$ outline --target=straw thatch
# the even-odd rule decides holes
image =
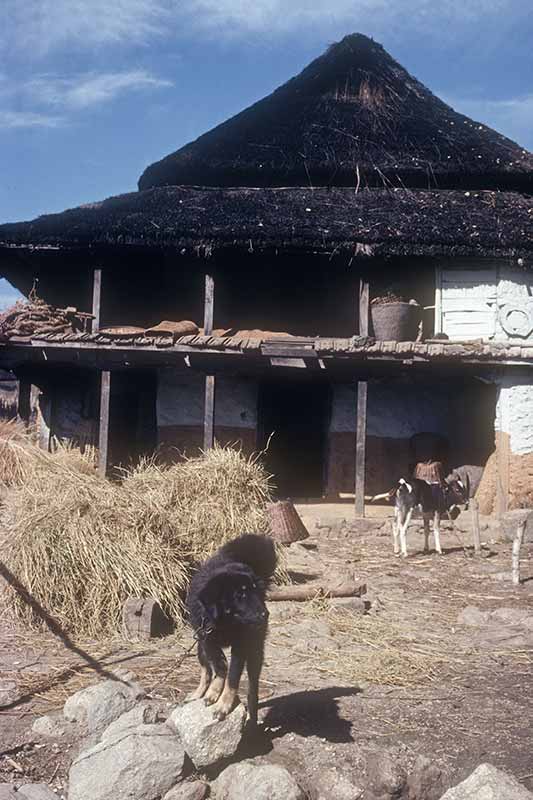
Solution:
[[[496,188],[533,189],[533,156],[518,145],[486,126],[456,112],[413,77],[377,43],[359,33],[347,36],[273,93],[189,144],[147,168],[139,180],[140,190],[167,185],[241,186],[382,186]]]
[[[189,576],[197,561],[210,555],[219,545],[245,530],[266,531],[265,506],[269,499],[268,478],[258,463],[233,450],[216,448],[206,455],[166,469],[149,462],[126,475],[122,485],[112,483],[81,467],[68,452],[61,449],[55,454],[44,454],[31,444],[6,441],[7,451],[23,452],[17,483],[6,493],[0,521],[2,533],[0,541],[2,560],[34,599],[66,629],[79,636],[92,636],[119,631],[122,605],[129,596],[153,597],[172,619],[179,620]],[[29,624],[41,624],[42,620],[16,590],[8,587],[4,598],[10,610]]]
[[[356,192],[352,189],[217,189],[168,187],[114,197],[93,205],[41,217],[30,223],[18,223],[0,226],[0,244],[5,246],[4,254],[13,256],[17,246],[75,248],[107,249],[113,246],[133,245],[178,248],[180,253],[209,254],[215,249],[240,247],[246,252],[290,250],[330,253],[344,250],[353,255],[418,255],[422,256],[459,255],[501,256],[528,255],[533,251],[533,201],[530,197],[511,192],[480,192],[367,189]],[[20,269],[27,269],[22,260]]]

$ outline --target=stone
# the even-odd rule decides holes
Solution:
[[[162,706],[148,703],[142,703],[135,706],[112,722],[104,731],[101,737],[102,741],[107,739],[108,740],[139,726],[140,725],[150,725],[165,722],[167,717]]]
[[[14,788],[11,784],[0,784],[0,800],[17,800],[17,794]]]
[[[483,611],[477,607],[473,606],[466,606],[459,614],[457,618],[457,623],[469,626],[484,626],[489,620],[490,612]]]
[[[209,794],[209,785],[203,781],[195,780],[195,781],[183,783],[170,790],[163,798],[163,800],[205,800]]]
[[[346,776],[341,774],[335,767],[319,774],[316,779],[317,800],[358,800],[363,797],[364,791],[361,787],[355,785]]]
[[[18,697],[18,685],[14,680],[2,679],[0,682],[0,708],[10,706]]]
[[[58,796],[52,791],[48,785],[41,783],[39,784],[27,784],[20,787],[17,793],[19,800],[58,800]]]
[[[406,775],[401,763],[389,753],[384,750],[368,754],[367,760],[367,778],[372,800],[389,800],[400,797],[406,784]]]
[[[268,764],[257,765],[252,762],[244,761],[226,768],[212,784],[212,793],[215,800],[259,800],[305,800],[305,794],[288,771],[281,766]]]
[[[35,719],[32,725],[32,732],[40,736],[51,738],[59,738],[65,735],[69,729],[69,724],[64,719],[60,712],[59,714],[49,714]]]
[[[429,759],[423,756],[418,756],[416,760],[411,773],[408,777],[407,783],[409,800],[439,800],[445,787],[443,773],[441,769]]]
[[[329,601],[332,609],[338,609],[344,611],[348,611],[355,614],[365,614],[370,604],[365,595],[362,597],[331,598]]]
[[[186,769],[186,755],[179,738],[171,727],[165,724],[141,725],[104,740],[78,756],[72,764],[69,775],[69,800],[137,800],[155,800],[165,794],[184,777]]]
[[[499,521],[501,526],[500,529],[501,536],[508,541],[512,541],[515,537],[518,525],[522,521],[526,520],[526,527],[524,533],[524,544],[533,542],[533,509],[516,509],[504,513]]]
[[[479,766],[466,780],[444,793],[440,800],[533,800],[533,794],[529,791],[513,777],[489,764],[485,763]]]
[[[140,685],[131,679],[130,674],[124,677],[116,680],[109,679],[93,685],[81,690],[69,697],[64,706],[63,713],[66,720],[83,725],[89,733],[103,730],[123,714],[133,708],[137,701],[145,695],[144,691]]]
[[[177,731],[188,755],[197,769],[206,769],[235,754],[241,741],[246,722],[247,712],[241,703],[224,719],[220,721],[215,718],[212,707],[206,706],[202,700],[197,700],[175,708],[169,718],[169,722]]]

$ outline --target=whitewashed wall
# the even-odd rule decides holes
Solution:
[[[436,278],[437,287],[436,300],[436,331],[444,332],[453,340],[484,339],[490,341],[533,341],[533,274],[507,261],[486,259],[477,262],[470,260],[450,260],[441,264],[437,269]]]
[[[495,431],[507,434],[509,438],[511,453],[522,455],[533,453],[533,378],[523,376],[519,377],[508,374],[498,379],[498,397],[496,409]]]

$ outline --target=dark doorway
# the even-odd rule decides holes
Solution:
[[[157,381],[155,373],[148,371],[137,370],[131,373],[113,372],[111,378],[109,432],[109,463],[112,471],[120,467],[134,466],[144,456],[149,456],[154,453],[157,445],[156,402]]]
[[[259,409],[261,445],[263,450],[268,445],[264,458],[266,468],[274,477],[277,497],[319,497],[323,495],[326,454],[325,449],[330,400],[329,385],[287,382],[267,382],[260,387]]]

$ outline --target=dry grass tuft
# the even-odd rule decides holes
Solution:
[[[234,450],[216,448],[204,456],[165,469],[149,461],[127,474],[120,485],[99,478],[81,457],[63,449],[51,455],[33,448],[32,459],[26,462],[28,443],[11,442],[5,447],[24,451],[19,478],[6,494],[2,515],[3,561],[41,605],[67,630],[78,636],[100,636],[118,631],[123,601],[130,596],[152,596],[173,619],[181,618],[183,597],[194,562],[209,555],[224,542],[245,530],[266,531],[265,504],[270,500],[267,475],[254,459],[246,459]],[[7,603],[16,616],[32,626],[40,622],[14,590],[6,592]]]

